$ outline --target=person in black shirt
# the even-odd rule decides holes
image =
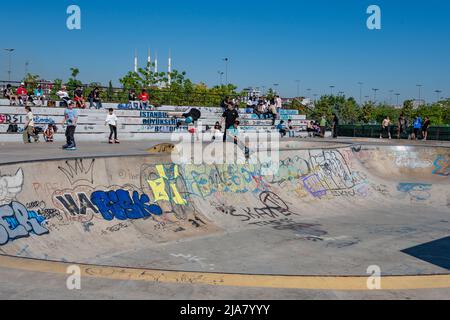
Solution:
[[[336,114],[334,114],[333,123],[333,138],[337,138],[338,136],[338,131],[337,129],[339,124],[339,120]]]
[[[89,96],[90,104],[90,109],[92,108],[94,103],[95,103],[96,106],[94,107],[97,109],[101,109],[102,107],[102,105],[100,95],[100,89],[97,87],[95,87],[91,92]]]
[[[130,108],[133,109],[139,109],[140,105],[140,102],[138,100],[138,96],[137,98],[136,91],[133,89],[132,88],[129,92],[128,99]]]
[[[83,95],[83,91],[81,87],[79,86],[77,86],[74,92],[74,100],[76,104],[76,108],[80,108],[84,109],[85,107],[85,100]]]
[[[425,120],[422,126],[422,132],[423,140],[426,141],[428,136],[428,129],[430,125],[431,122],[430,121],[429,117],[425,117]]]
[[[228,129],[233,126],[234,126],[236,120],[239,116],[238,112],[234,109],[232,105],[228,105],[228,107],[225,111],[222,116],[223,117],[225,121],[225,125],[223,138],[223,142],[226,142],[227,134],[227,129]]]
[[[404,113],[401,113],[398,119],[397,126],[397,138],[399,139],[401,138],[401,134],[405,131],[405,120],[403,114]]]

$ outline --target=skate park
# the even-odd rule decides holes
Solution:
[[[448,294],[450,285],[448,248],[450,197],[449,165],[450,151],[446,142],[376,141],[365,139],[281,139],[279,151],[279,171],[273,175],[263,175],[258,164],[178,165],[173,163],[172,156],[178,146],[162,135],[155,141],[132,140],[115,146],[83,139],[77,152],[68,154],[55,145],[34,144],[26,148],[13,142],[1,143],[0,174],[1,187],[0,270],[2,285],[2,298],[45,298],[206,299],[225,298],[278,299],[341,298],[438,299]],[[70,291],[66,289],[67,268],[73,265],[80,266],[83,291]],[[381,271],[381,289],[368,290],[368,279],[374,266]]]

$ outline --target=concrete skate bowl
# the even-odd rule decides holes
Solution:
[[[383,289],[398,289],[450,287],[448,238],[450,234],[450,150],[445,148],[387,147],[352,145],[281,151],[278,175],[263,176],[259,165],[174,165],[167,154],[141,156],[84,158],[16,163],[0,166],[0,267],[41,272],[66,273],[68,265],[77,264],[86,277],[232,286],[350,290],[367,290],[367,272],[379,268],[383,276]]]

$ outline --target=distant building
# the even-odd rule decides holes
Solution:
[[[261,91],[257,88],[249,87],[242,90],[246,93],[247,98],[255,97],[258,98],[262,95]]]
[[[415,99],[417,100],[413,100],[412,102],[414,110],[415,109],[419,108],[421,106],[427,105],[426,104],[425,100],[421,99],[422,100]]]

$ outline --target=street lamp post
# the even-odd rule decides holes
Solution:
[[[311,90],[313,89],[309,88],[307,90],[308,94],[308,98],[310,98],[311,94]]]
[[[12,52],[16,50],[12,48],[10,49],[3,49],[8,52],[9,56],[9,66],[7,74],[8,72],[8,79],[9,83],[11,81],[11,77],[12,71],[11,72],[12,58]]]
[[[358,82],[360,93],[359,91],[360,97],[360,105],[362,105],[362,87],[364,83],[362,82]]]
[[[224,72],[220,71],[218,71],[219,77],[220,80],[218,81],[220,81],[219,84],[221,87],[223,84],[223,76]]]
[[[435,90],[435,92],[437,95],[437,102],[441,101],[440,100],[440,94],[443,92],[440,90]]]
[[[225,71],[226,85],[228,85],[228,66],[229,58],[224,58],[223,61],[225,61]]]
[[[375,88],[373,88],[372,91],[374,91],[374,103],[378,102],[377,101],[377,91],[379,91],[379,89]]]
[[[336,88],[334,87],[336,86],[332,85],[330,86],[329,86],[331,90],[331,96],[333,96],[333,88]]]
[[[415,86],[419,87],[418,88],[419,90],[419,94],[418,103],[420,107],[421,104],[421,89],[423,85],[419,84]]]
[[[395,94],[397,98],[397,107],[399,107],[399,99],[400,93],[395,93]]]
[[[394,91],[395,90],[389,90],[390,95],[389,96],[389,104],[391,107],[392,103],[392,95]]]

